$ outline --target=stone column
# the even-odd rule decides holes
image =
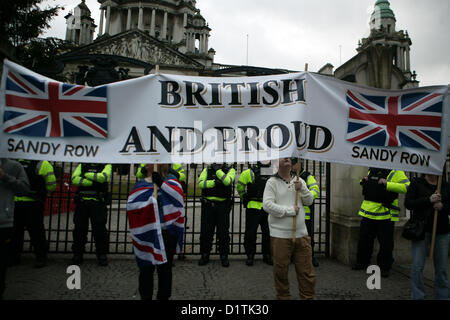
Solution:
[[[155,37],[155,27],[156,13],[156,9],[152,9],[151,24],[150,35],[154,37]]]
[[[166,11],[164,11],[164,15],[162,28],[161,35],[161,40],[166,40],[167,36],[167,26],[168,12]]]
[[[336,164],[331,164],[331,193],[330,197],[331,207],[330,206],[331,214],[330,255],[340,261],[349,265],[355,263],[359,234],[360,218],[358,212],[363,199],[361,189],[359,182],[362,177],[367,175],[367,168],[355,166]]]
[[[104,16],[104,9],[101,9],[100,12],[101,12],[100,15],[100,22],[98,36],[101,36],[103,34],[103,30]]]
[[[106,17],[106,21],[105,32],[103,33],[109,34],[110,24],[111,7],[112,6],[107,6]]]
[[[183,16],[183,27],[186,27],[187,25],[187,13],[185,12]]]
[[[410,70],[410,50],[409,46],[406,46],[406,71],[409,72]]]
[[[143,30],[144,29],[143,26],[143,8],[141,4],[139,8],[138,23],[138,28],[139,30]]]
[[[209,35],[207,34],[205,34],[205,53],[208,53],[209,43]]]
[[[127,17],[126,30],[130,30],[131,28],[131,17],[132,11],[130,6],[128,9]]]
[[[203,34],[200,34],[199,37],[199,54],[203,53]]]

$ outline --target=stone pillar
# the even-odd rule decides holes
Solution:
[[[400,68],[403,72],[405,69],[404,48],[402,47],[400,47],[399,49],[400,55],[399,53],[400,61]]]
[[[130,6],[128,9],[127,17],[126,30],[130,30],[131,28],[131,17],[132,11]]]
[[[330,197],[331,205],[330,209],[331,213],[330,255],[340,261],[348,265],[353,264],[356,258],[357,246],[359,235],[360,218],[358,212],[363,199],[361,188],[359,182],[362,177],[367,175],[367,168],[355,166],[336,164],[331,164],[331,193]]]
[[[151,24],[150,35],[154,37],[155,37],[155,27],[156,13],[156,9],[152,9]]]
[[[183,18],[183,27],[186,27],[187,25],[187,13],[184,13]]]
[[[410,50],[409,46],[406,46],[406,70],[404,71],[410,72]]]
[[[110,24],[111,8],[111,6],[107,6],[106,17],[106,21],[105,32],[103,33],[109,34]]]
[[[199,41],[199,54],[202,54],[203,52],[203,45],[204,35],[202,34],[200,34]]]
[[[166,40],[167,36],[167,26],[168,12],[166,11],[164,11],[164,15],[162,28],[161,35],[161,40]]]
[[[103,30],[104,16],[104,9],[101,9],[100,12],[100,22],[98,36],[101,36],[103,34]]]
[[[139,10],[138,21],[138,29],[140,30],[144,30],[143,25],[143,8],[140,4]]]
[[[207,34],[205,34],[205,53],[208,53],[209,43],[209,35]]]

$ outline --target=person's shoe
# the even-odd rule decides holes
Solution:
[[[178,253],[178,260],[182,261],[186,260],[186,255],[184,253],[180,253],[179,255]]]
[[[252,255],[248,255],[245,263],[246,263],[247,266],[253,266],[254,264],[254,256]]]
[[[201,266],[203,266],[209,263],[209,255],[205,254],[202,254],[200,260],[198,261],[198,265]]]
[[[229,267],[230,265],[228,258],[228,256],[224,255],[223,255],[220,257],[221,261],[221,265],[224,267]]]
[[[381,270],[381,277],[385,278],[389,277],[390,273],[390,270]]]
[[[108,260],[106,254],[102,254],[98,255],[98,264],[101,266],[107,266],[108,264]]]
[[[369,265],[365,265],[358,263],[357,263],[352,266],[352,270],[366,270],[368,266]]]
[[[73,265],[81,265],[83,262],[83,255],[81,254],[74,254],[71,261]]]
[[[45,257],[37,257],[35,262],[34,265],[35,268],[42,268],[46,266],[47,264],[47,258]]]
[[[314,258],[316,257],[312,257],[312,263],[314,267],[319,267],[319,262]]]
[[[269,265],[273,265],[273,260],[270,254],[267,254],[263,256],[263,262]]]

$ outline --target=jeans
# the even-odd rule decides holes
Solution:
[[[449,234],[436,234],[434,253],[433,259],[435,272],[434,287],[435,300],[449,300],[449,288],[447,270],[449,243]],[[425,239],[420,241],[412,241],[412,251],[413,263],[411,273],[412,297],[413,300],[421,300],[425,298],[425,292],[423,276],[423,271],[425,263],[431,243],[431,233],[425,233]]]

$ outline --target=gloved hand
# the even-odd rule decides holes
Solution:
[[[152,179],[153,183],[157,185],[159,187],[161,187],[163,183],[163,180],[160,174],[161,173],[155,172],[153,172],[152,175]]]

